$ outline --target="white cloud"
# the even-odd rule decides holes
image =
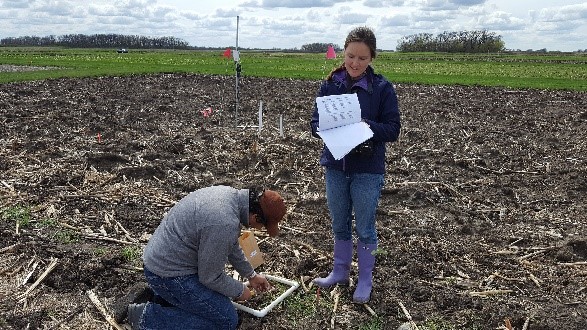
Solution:
[[[582,20],[582,24],[586,24],[585,20],[587,20],[587,2],[581,4],[571,5],[560,7],[545,8],[540,10],[536,20],[542,21],[551,22],[559,22],[573,20]]]
[[[364,6],[373,8],[392,7],[400,7],[404,6],[407,2],[406,0],[366,0],[362,2]]]
[[[254,48],[292,48],[315,42],[342,44],[347,32],[356,25],[369,25],[377,32],[378,44],[384,49],[394,49],[397,42],[401,37],[419,33],[440,33],[445,31],[486,30],[502,35],[507,47],[515,49],[536,49],[563,50],[568,51],[586,48],[585,39],[587,32],[587,3],[583,0],[541,0],[525,1],[503,0],[280,0],[220,0],[210,1],[176,0],[97,0],[89,2],[82,2],[75,0],[0,0],[0,18],[2,22],[0,38],[30,35],[43,36],[47,35],[109,33],[134,34],[150,36],[172,36],[183,39],[193,46],[226,47],[235,44],[236,16],[240,16],[239,35],[241,47]]]
[[[406,14],[393,14],[391,15],[382,17],[380,23],[382,26],[397,27],[403,26],[405,27],[410,26],[412,22],[411,19],[410,15]]]
[[[523,30],[526,25],[526,21],[522,19],[514,17],[508,13],[499,11],[485,15],[481,17],[476,21],[476,25],[490,31]]]
[[[0,2],[0,8],[14,9],[21,8],[28,8],[30,4],[30,0],[4,0]]]
[[[340,24],[359,25],[364,25],[367,21],[370,16],[369,14],[357,13],[352,11],[352,8],[345,6],[338,8],[336,16],[335,14],[334,20]]]
[[[341,2],[334,0],[261,0],[261,6],[268,8],[276,8],[280,7],[289,8],[301,8],[324,7],[331,7],[335,4]]]

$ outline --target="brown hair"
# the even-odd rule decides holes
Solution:
[[[357,27],[352,30],[347,36],[345,41],[344,48],[346,49],[349,43],[354,42],[362,42],[366,44],[369,48],[371,53],[372,58],[376,58],[376,38],[374,32],[370,28],[362,26],[364,27]]]
[[[377,54],[376,51],[376,38],[374,32],[370,28],[363,26],[357,27],[350,31],[345,40],[344,49],[352,42],[363,42],[369,47],[372,58],[375,58]],[[344,69],[344,61],[341,65],[333,69],[329,74],[325,80],[330,80],[335,72],[340,71]]]

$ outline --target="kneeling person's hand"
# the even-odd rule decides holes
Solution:
[[[245,301],[251,298],[252,296],[252,294],[250,290],[247,286],[243,284],[244,289],[243,290],[242,294],[238,297],[237,296],[236,301]]]
[[[259,274],[255,274],[254,276],[249,279],[249,285],[256,291],[260,292],[264,292],[268,291],[271,287],[271,286],[264,275]]]

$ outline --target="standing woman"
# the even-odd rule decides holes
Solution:
[[[356,93],[361,107],[362,120],[369,125],[373,133],[373,137],[355,148],[340,160],[335,160],[328,148],[324,145],[319,164],[325,167],[325,179],[327,203],[332,221],[332,228],[334,236],[334,261],[333,269],[327,277],[314,279],[313,282],[320,287],[327,287],[337,284],[348,285],[351,263],[353,256],[353,213],[354,213],[359,275],[356,289],[352,299],[356,303],[365,303],[369,301],[372,288],[372,272],[375,265],[375,253],[378,241],[375,220],[378,203],[384,182],[386,143],[396,141],[400,132],[400,117],[396,92],[392,84],[381,75],[374,72],[371,64],[376,55],[376,38],[372,30],[366,27],[357,27],[348,34],[344,46],[344,61],[340,67],[334,69],[320,86],[317,96],[337,95],[348,93]],[[316,105],[311,122],[312,135],[317,137],[319,117]]]

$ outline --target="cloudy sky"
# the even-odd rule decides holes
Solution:
[[[26,36],[42,36],[78,33],[84,34],[109,33],[155,37],[172,36],[185,40],[192,46],[223,47],[235,47],[237,42],[237,15],[238,19],[238,48],[299,48],[303,45],[316,42],[343,45],[346,34],[353,26],[366,25],[375,29],[379,49],[395,49],[400,37],[421,33],[437,34],[446,31],[488,30],[502,36],[507,49],[540,49],[570,51],[587,48],[587,1],[577,0],[240,0],[92,0],[88,1],[70,0],[0,0],[0,38]]]

